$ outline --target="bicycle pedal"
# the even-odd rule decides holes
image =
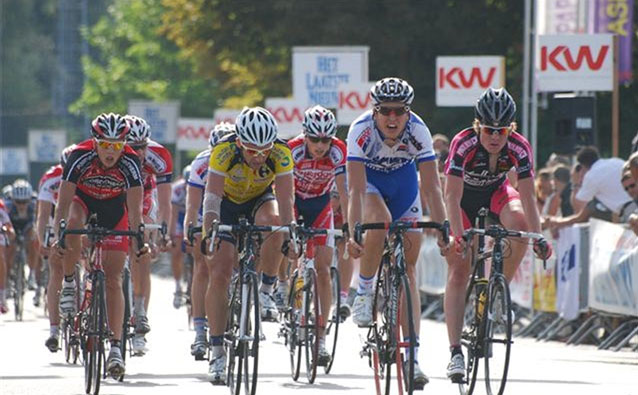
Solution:
[[[454,375],[450,377],[451,382],[455,384],[467,384],[467,382],[464,377],[464,375]]]

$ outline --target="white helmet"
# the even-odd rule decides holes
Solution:
[[[236,132],[239,139],[242,143],[249,143],[258,146],[265,146],[273,143],[277,137],[277,124],[272,114],[267,110],[261,107],[245,107],[237,117],[235,124]]]
[[[211,148],[215,146],[221,139],[227,135],[235,132],[235,125],[228,122],[221,122],[213,127],[210,132],[209,143]]]
[[[323,138],[321,137],[335,137],[337,130],[337,123],[334,114],[329,110],[319,105],[310,108],[305,111],[304,118],[302,125],[304,134],[307,136]]]
[[[93,120],[91,124],[91,132],[93,137],[97,139],[124,140],[129,131],[128,123],[121,115],[112,113],[102,113]]]
[[[12,186],[11,195],[12,200],[30,200],[32,197],[33,191],[32,187],[30,183],[24,179],[18,179],[14,181]]]
[[[147,143],[151,136],[151,132],[150,127],[146,121],[142,118],[132,115],[126,115],[125,118],[127,122],[129,127],[129,131],[126,137],[126,142],[134,144],[143,144]]]
[[[405,81],[396,77],[388,77],[380,80],[371,88],[370,93],[375,106],[385,102],[401,102],[408,106],[410,106],[414,98],[414,89]]]
[[[184,180],[188,180],[190,176],[191,169],[191,165],[188,165],[184,167],[182,171],[182,176]]]
[[[10,199],[13,186],[11,184],[7,184],[2,188],[1,193],[3,199]]]

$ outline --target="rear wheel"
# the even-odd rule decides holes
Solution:
[[[327,350],[331,352],[331,360],[324,368],[324,370],[327,375],[330,371],[334,362],[335,358],[340,320],[339,312],[341,307],[340,300],[340,279],[338,269],[332,266],[330,270],[331,278],[331,287],[333,304],[332,305],[331,314],[327,317],[328,321],[326,326],[325,335],[325,342]]]
[[[399,287],[392,290],[392,292],[398,292],[396,300],[400,302],[396,309],[396,318],[394,322],[396,326],[394,342],[396,346],[395,353],[395,357],[397,376],[398,394],[405,393],[412,394],[414,390],[414,372],[416,361],[415,349],[416,345],[416,333],[415,329],[409,280],[406,274],[400,277]],[[400,325],[402,321],[407,321],[405,326]]]
[[[477,287],[484,289],[486,284],[478,284],[474,280],[470,280],[466,294],[466,298],[464,320],[464,325],[461,337],[461,344],[465,359],[465,377],[462,382],[458,382],[460,395],[469,395],[473,394],[476,384],[480,358],[481,356],[479,350],[482,349],[482,340],[479,340],[479,329],[482,323],[476,315],[479,308],[478,301],[478,295],[480,292]]]
[[[127,349],[129,345],[130,336],[129,331],[130,326],[129,326],[131,314],[131,292],[130,271],[128,267],[125,267],[123,274],[122,286],[124,297],[124,315],[122,328],[121,343],[121,351],[122,357],[124,364],[126,361],[127,353]],[[122,382],[124,378],[124,373],[119,379],[120,382]]]
[[[285,317],[284,326],[285,324],[286,344],[290,358],[291,378],[297,382],[300,372],[301,358],[301,343],[300,339],[301,329],[299,325],[300,319],[302,312],[301,310],[303,297],[303,287],[296,289],[295,285],[300,274],[296,271],[292,277],[290,290],[288,296],[288,308]]]
[[[302,327],[301,329],[304,333],[304,341],[306,368],[306,373],[309,383],[313,384],[316,377],[319,342],[319,326],[320,320],[319,297],[317,285],[317,277],[315,269],[307,269],[306,276],[304,283],[304,313],[302,317]]]
[[[486,387],[488,395],[502,395],[505,389],[509,365],[509,361],[512,341],[512,326],[511,303],[509,288],[504,276],[497,274],[490,283],[488,288],[487,315],[484,320],[484,325],[485,341],[484,345],[485,353],[485,377]]]
[[[16,254],[15,265],[15,281],[14,310],[15,317],[16,321],[22,321],[23,317],[24,300],[25,288],[26,287],[25,280],[25,275],[24,271],[25,261],[24,251],[22,247],[18,247],[18,253]]]
[[[103,278],[102,281],[98,280],[93,288],[94,294],[94,306],[95,308],[91,316],[93,339],[93,351],[92,356],[94,363],[91,364],[92,372],[92,392],[94,395],[98,395],[102,376],[103,363],[105,359],[104,338],[105,333],[104,326],[105,325],[104,320],[106,312],[105,306],[103,284]]]
[[[228,365],[227,369],[227,383],[232,394],[239,395],[241,388],[241,366],[240,351],[239,333],[241,289],[241,281],[238,280],[232,284],[232,290],[229,305],[228,319],[224,342],[224,346],[226,350],[227,361]]]
[[[256,393],[258,374],[258,364],[260,331],[260,309],[257,284],[258,283],[256,274],[250,274],[246,286],[247,294],[243,301],[247,303],[246,310],[247,312],[245,325],[247,338],[241,345],[244,372],[245,395],[255,395]]]

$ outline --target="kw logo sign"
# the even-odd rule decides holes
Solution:
[[[267,109],[272,113],[278,123],[282,123],[303,122],[303,110],[297,107],[292,108],[280,107],[276,107]]]
[[[366,109],[371,107],[371,98],[367,90],[364,92],[353,91],[349,92],[339,92],[338,103],[338,109],[346,109],[355,110]]]
[[[570,49],[564,45],[559,45],[553,48],[546,46],[541,46],[541,71],[545,71],[552,68],[558,71],[575,71],[581,69],[584,62],[586,68],[592,71],[596,71],[600,70],[609,51],[610,45],[602,45],[599,50],[596,56],[592,53],[592,47],[588,45],[583,45],[578,48],[578,52],[574,55]]]
[[[439,68],[439,89],[446,88],[446,83],[450,88],[457,89],[469,89],[477,86],[483,89],[486,89],[493,85],[495,75],[497,71],[497,67],[493,66],[485,71],[479,67],[472,67],[469,72],[465,71],[460,67],[454,67],[447,69],[444,67]]]
[[[182,126],[178,127],[177,136],[178,138],[195,139],[202,139],[207,140],[209,136],[209,129],[203,126],[195,126],[190,125],[186,126]]]

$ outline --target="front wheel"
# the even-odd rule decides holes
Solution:
[[[246,395],[255,395],[256,393],[258,374],[258,363],[260,332],[260,309],[257,276],[252,272],[247,278],[247,283],[243,285],[246,295],[242,299],[246,304],[244,327],[245,327],[245,340],[241,342],[240,347],[242,355],[244,370],[244,383]]]
[[[511,301],[509,289],[507,282],[504,276],[500,275],[495,275],[488,285],[487,315],[484,320],[485,378],[486,387],[488,395],[502,395],[505,389],[509,365],[509,361],[512,341],[512,324]]]
[[[338,269],[332,266],[330,270],[331,278],[331,289],[333,301],[331,312],[328,318],[325,333],[325,341],[326,347],[331,353],[331,358],[329,363],[323,368],[327,375],[330,371],[334,362],[337,347],[337,343],[340,320],[339,312],[341,307],[340,300],[340,279]]]
[[[24,269],[26,260],[25,257],[24,252],[20,246],[19,249],[20,249],[16,255],[15,264],[15,286],[14,305],[14,309],[15,317],[16,321],[22,321],[23,317],[24,300],[25,288],[26,287],[25,280],[25,276]]]
[[[398,293],[396,298],[399,302],[398,306],[393,307],[389,304],[393,311],[395,307],[398,314],[396,317],[395,343],[398,347],[395,353],[396,362],[398,394],[406,393],[411,395],[414,390],[414,371],[417,358],[415,354],[416,342],[416,335],[413,312],[412,308],[413,302],[411,297],[409,281],[407,275],[402,275],[400,278],[399,288],[391,290]],[[402,321],[407,323],[401,326]]]
[[[301,346],[300,333],[301,335],[300,321],[302,313],[303,286],[296,287],[298,276],[302,275],[296,271],[291,279],[291,285],[288,297],[288,307],[284,317],[284,331],[286,338],[286,344],[289,354],[290,360],[291,376],[294,381],[297,381],[300,373],[302,347]]]
[[[315,269],[307,269],[306,276],[304,283],[304,310],[301,322],[301,330],[304,334],[304,342],[306,366],[306,373],[309,383],[313,384],[316,377],[319,342],[319,328],[321,321],[319,299],[317,280],[317,275]]]

